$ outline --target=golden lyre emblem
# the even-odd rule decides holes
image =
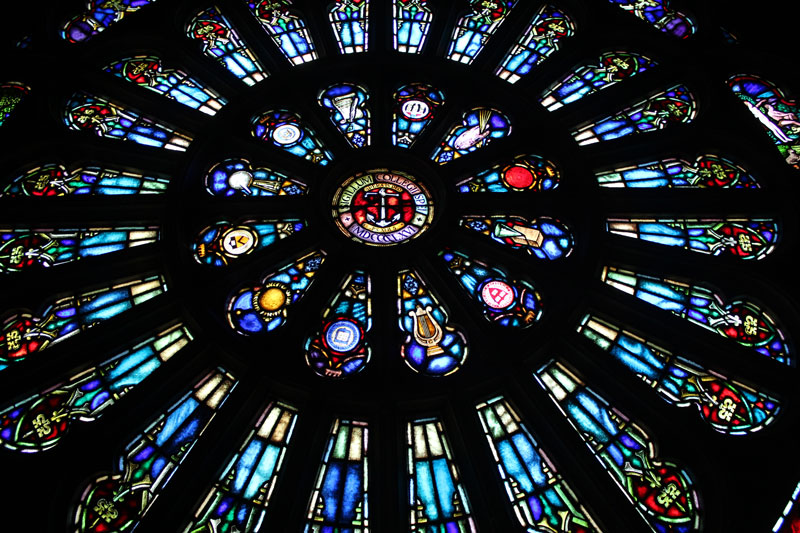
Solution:
[[[413,334],[416,342],[423,346],[427,347],[426,352],[428,356],[433,356],[445,352],[439,345],[443,337],[443,331],[440,325],[431,314],[432,306],[426,306],[424,310],[420,305],[414,310],[409,312],[409,316],[414,319],[413,326]]]

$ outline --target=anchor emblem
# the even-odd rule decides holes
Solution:
[[[388,203],[389,198],[399,198],[401,194],[386,188],[380,188],[364,193],[364,199],[374,200],[378,199],[378,212],[377,217],[371,210],[367,210],[366,215],[367,220],[376,226],[383,228],[393,225],[400,220],[401,216],[400,212],[392,208]]]

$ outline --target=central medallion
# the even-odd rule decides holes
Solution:
[[[346,235],[356,241],[373,246],[391,246],[414,239],[428,229],[433,218],[434,208],[431,196],[427,189],[413,177],[401,172],[378,169],[354,175],[346,180],[337,190],[332,200],[333,214],[337,227]]]

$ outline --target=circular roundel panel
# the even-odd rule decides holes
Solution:
[[[798,492],[796,340],[800,331],[795,263],[800,150],[797,78],[780,50],[759,56],[727,30],[711,1],[684,11],[684,2],[493,1],[259,0],[117,0],[103,3],[58,2],[11,25],[16,39],[0,71],[0,450],[9,508],[42,531],[106,532],[117,531],[380,531],[695,532],[800,530]],[[762,26],[773,28],[778,6]]]

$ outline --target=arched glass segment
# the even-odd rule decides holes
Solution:
[[[686,15],[668,7],[670,0],[609,0],[615,5],[648,23],[661,31],[682,39],[690,37],[696,30],[694,21]]]
[[[332,154],[325,149],[317,137],[301,120],[297,114],[284,110],[267,111],[253,117],[251,131],[254,137],[269,143],[294,155],[320,165],[328,165],[333,159]]]
[[[335,0],[329,10],[329,19],[341,53],[346,54],[365,52],[368,50],[368,42],[369,0]]]
[[[255,426],[215,483],[198,505],[191,522],[183,531],[189,533],[212,532],[216,533],[253,532],[260,531],[269,501],[278,479],[287,447],[290,442],[297,417],[296,409],[282,403],[275,402],[261,413]]]
[[[436,418],[414,420],[407,425],[407,465],[409,481],[409,496],[410,532],[434,532],[432,531],[467,533],[474,533],[478,530],[471,516],[470,506],[465,489],[460,482],[458,469],[453,459],[449,444],[441,420]]]
[[[252,13],[292,65],[296,65],[315,60],[318,56],[303,18],[292,8],[293,0],[248,0],[247,3]]]
[[[541,319],[543,309],[541,296],[529,282],[513,280],[501,270],[470,258],[467,254],[455,251],[445,250],[439,254],[446,264],[447,268],[457,279],[470,296],[478,305],[485,319],[502,326],[517,328],[526,328]]]
[[[745,105],[766,130],[769,137],[776,146],[787,163],[795,168],[800,169],[800,115],[797,102],[791,99],[774,83],[754,75],[737,75],[728,80],[728,85],[734,93]]]
[[[164,329],[142,342],[134,345],[96,366],[77,373],[0,411],[0,444],[8,449],[25,453],[34,453],[55,447],[66,437],[73,423],[95,421],[103,415],[107,407],[113,405],[190,342],[193,336],[181,323]]]
[[[307,188],[305,184],[295,179],[291,178],[265,167],[258,166],[254,168],[248,160],[239,158],[232,158],[221,162],[213,166],[206,175],[206,189],[210,195],[240,198],[250,196],[270,196],[299,195],[306,194]]]
[[[52,164],[46,164],[29,170],[16,178],[2,190],[0,197],[43,197],[77,195],[122,195],[145,194],[165,194],[169,180],[163,177],[145,176],[130,171],[99,166],[88,165],[84,167],[77,167],[70,171],[62,165]]]
[[[638,53],[616,51],[603,53],[597,63],[589,63],[578,67],[560,80],[545,92],[540,102],[548,111],[553,111],[593,93],[621,82],[657,66],[656,62]]]
[[[513,47],[506,55],[495,73],[498,77],[511,83],[515,83],[522,77],[530,73],[534,66],[538,65],[559,49],[562,40],[573,35],[575,30],[575,25],[571,18],[561,9],[551,5],[545,5],[539,11]]]
[[[241,258],[263,249],[279,241],[295,234],[305,228],[305,223],[298,219],[288,219],[254,220],[246,220],[234,224],[224,221],[217,222],[203,229],[195,238],[192,250],[195,261],[202,264],[218,267],[224,267]]]
[[[539,446],[523,422],[505,398],[498,397],[476,406],[481,424],[509,500],[519,523],[529,531],[546,531],[554,533],[595,533],[601,531],[544,452]]]
[[[667,158],[657,161],[618,168],[613,170],[596,174],[598,186],[612,188],[658,188],[662,187],[677,188],[760,188],[758,182],[747,170],[725,158],[715,155],[702,155],[692,162],[676,158]]]
[[[781,408],[776,400],[737,381],[729,379],[716,372],[705,369],[693,361],[677,356],[645,339],[610,322],[591,315],[586,315],[577,330],[647,383],[668,403],[680,407],[696,407],[704,422],[718,432],[729,435],[748,435],[760,430],[773,423]]]
[[[4,321],[0,330],[0,370],[28,359],[35,354],[70,337],[97,325],[165,292],[167,287],[163,279],[158,275],[138,280],[120,283],[99,289],[51,299],[41,307],[41,311],[35,315],[29,310],[17,310]]]
[[[103,31],[110,26],[143,7],[156,2],[156,0],[86,0],[86,11],[77,15],[68,21],[62,28],[61,37],[71,43],[84,42]]]
[[[102,255],[138,246],[154,243],[159,239],[160,232],[157,226],[121,227],[112,228],[60,229],[55,230],[47,229],[0,228],[0,274],[39,269],[65,264],[85,258]]]
[[[476,175],[458,183],[458,191],[462,193],[497,193],[552,190],[559,185],[561,173],[557,166],[553,163],[537,155],[523,155],[517,157],[513,160],[480,172]]]
[[[289,308],[301,298],[311,284],[316,273],[324,260],[325,252],[315,251],[302,257],[265,276],[261,282],[247,284],[234,293],[227,301],[226,314],[229,325],[236,332],[245,335],[259,334],[274,330],[285,323]]]
[[[144,117],[121,106],[83,92],[77,92],[69,101],[64,111],[64,121],[69,128],[80,131],[89,131],[100,137],[130,141],[147,146],[185,152],[193,139],[185,134],[177,132],[167,125],[157,123],[152,119]]]
[[[369,362],[372,350],[367,335],[372,325],[371,283],[369,276],[362,271],[356,271],[346,277],[340,287],[323,312],[319,329],[307,337],[305,343],[305,356],[307,365],[318,375],[330,378],[341,378],[348,377],[363,370]]]
[[[191,108],[213,116],[228,102],[216,92],[199,81],[191,77],[185,72],[177,69],[165,67],[159,57],[142,55],[115,61],[103,70],[138,86],[157,93]]]
[[[701,530],[701,511],[698,494],[692,478],[684,468],[659,456],[657,445],[644,429],[614,408],[599,394],[588,387],[562,364],[552,360],[535,374],[537,380],[546,391],[619,487],[655,533],[679,532],[693,533]]]
[[[421,53],[433,16],[432,12],[427,4],[428,0],[393,0],[393,24],[394,50],[405,53]]]
[[[328,110],[332,122],[354,148],[361,148],[369,145],[371,136],[370,112],[365,102],[369,99],[369,94],[366,89],[358,85],[347,83],[337,83],[320,92],[318,99],[319,105]]]
[[[306,523],[304,533],[350,532],[355,533],[369,533],[368,482],[368,426],[366,422],[352,420],[336,419],[316,479],[315,487],[308,506]]]
[[[462,328],[452,325],[449,321],[447,311],[417,272],[410,270],[401,270],[398,275],[398,304],[399,326],[406,336],[401,347],[401,356],[412,369],[424,375],[436,377],[453,373],[462,366],[468,353],[468,344]]]
[[[106,533],[112,531],[132,531],[149,509],[212,420],[237,383],[235,378],[219,367],[206,376],[168,410],[163,413],[142,433],[132,440],[114,462],[116,466],[112,472],[103,473],[91,481],[81,490],[74,517],[73,530],[78,533]]]
[[[446,58],[465,64],[470,64],[485,46],[488,40],[506,18],[511,9],[516,5],[517,0],[470,0],[470,11],[460,17],[454,30]]]
[[[407,148],[411,146],[421,132],[434,118],[438,109],[444,102],[444,96],[442,92],[432,86],[421,83],[411,83],[400,87],[393,95],[394,102],[392,131],[392,143],[396,146]]]
[[[697,106],[695,98],[686,86],[677,85],[671,88],[597,122],[588,124],[572,132],[573,139],[580,145],[586,145],[602,141],[607,141],[633,134],[644,133],[660,130],[668,127],[673,124],[692,122],[697,115]]]
[[[267,77],[267,73],[257,60],[255,55],[241,39],[227,18],[222,15],[217,7],[212,6],[200,12],[191,19],[186,28],[186,33],[189,38],[201,42],[203,54],[216,60],[235,76],[249,86],[253,86]]]
[[[740,297],[727,304],[722,296],[712,288],[667,278],[659,278],[613,267],[604,267],[601,277],[602,281],[615,288],[676,315],[690,322],[753,350],[762,355],[784,364],[794,365],[793,356],[786,336],[773,317],[759,306],[752,302]]]
[[[502,112],[489,108],[476,108],[463,115],[462,122],[453,126],[450,131],[430,158],[439,164],[443,164],[484,147],[494,140],[508,136],[511,132],[511,122]]]
[[[574,241],[570,227],[556,219],[544,216],[532,219],[515,216],[494,215],[496,216],[466,216],[461,218],[459,225],[479,233],[513,249],[522,250],[540,259],[556,260],[567,256],[573,251]]]
[[[795,533],[800,527],[800,506],[797,505],[797,502],[800,498],[800,483],[798,483],[793,492],[790,500],[785,507],[780,518],[777,521],[772,530],[773,533]]]
[[[731,256],[744,260],[762,260],[773,251],[778,241],[780,233],[779,225],[772,219],[741,219],[735,218],[713,219],[680,219],[662,218],[656,219],[634,218],[609,218],[606,223],[606,230],[616,235],[643,240],[667,246],[680,247],[684,249],[715,256]]]
[[[3,125],[23,99],[30,93],[30,87],[18,82],[11,81],[0,84],[0,127]]]

